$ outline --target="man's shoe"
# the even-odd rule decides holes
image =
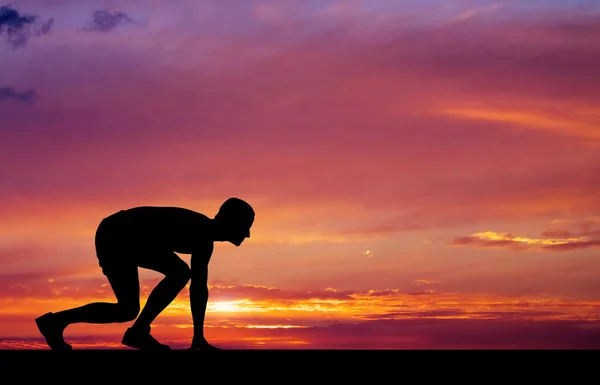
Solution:
[[[73,347],[64,341],[63,334],[65,327],[57,322],[53,313],[49,312],[39,317],[35,320],[37,326],[40,332],[44,337],[48,345],[52,350],[61,351],[71,351]]]
[[[170,346],[162,344],[155,339],[150,333],[150,329],[149,327],[146,329],[141,329],[130,328],[126,331],[122,340],[122,344],[137,349],[141,350],[158,351],[164,351],[171,350]]]

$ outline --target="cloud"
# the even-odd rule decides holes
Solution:
[[[97,31],[108,32],[113,30],[120,26],[124,25],[133,24],[134,20],[125,13],[118,11],[98,10],[94,12],[92,17],[93,19],[85,29],[89,31]]]
[[[598,349],[600,345],[600,322],[561,321],[496,320],[420,319],[416,320],[367,320],[356,322],[339,322],[328,325],[303,328],[237,328],[232,325],[205,328],[205,336],[213,345],[226,349]],[[68,328],[64,338],[77,349],[110,348],[124,348],[119,343],[124,325],[100,328],[96,325],[85,329],[87,336],[80,331],[75,334]],[[175,349],[187,349],[191,341],[191,329],[155,325],[152,334],[162,342],[168,344]],[[43,340],[37,337],[9,337],[0,339],[0,349],[48,349]],[[113,332],[106,333],[110,327]],[[99,330],[92,334],[90,330]]]
[[[502,233],[491,231],[478,232],[467,236],[455,237],[449,244],[455,246],[470,246],[481,247],[506,248],[516,251],[528,250],[557,251],[562,252],[596,247],[600,247],[600,230],[593,229],[594,222],[585,219],[580,225],[583,231],[572,231],[563,229],[549,230],[542,232],[541,237],[537,238],[516,235],[511,233]]]
[[[25,46],[31,36],[40,36],[50,32],[54,23],[54,19],[50,18],[46,20],[42,20],[36,15],[29,15],[21,14],[9,5],[0,7],[0,36],[4,35],[8,43],[15,49]]]
[[[22,92],[17,91],[12,87],[0,87],[0,101],[5,100],[14,100],[25,103],[33,103],[36,98],[36,94],[35,90],[31,89],[26,91],[20,91]]]
[[[549,114],[543,114],[514,110],[505,111],[489,109],[467,109],[463,110],[459,109],[449,109],[447,110],[441,110],[440,113],[466,118],[477,119],[494,122],[503,122],[527,128],[553,131],[561,134],[594,140],[594,143],[600,143],[600,133],[597,129],[598,119],[591,119],[587,113],[575,111],[571,114],[575,116],[567,118],[563,118]]]
[[[498,2],[493,2],[493,3],[466,9],[460,12],[451,22],[462,22],[470,19],[477,18],[490,13],[494,13],[498,11],[502,10],[505,4]]]
[[[419,349],[520,349],[543,348],[588,348],[600,346],[600,331],[597,323],[590,324],[574,322],[544,322],[508,321],[504,320],[494,321],[470,320],[411,320],[406,322],[400,321],[375,321],[351,324],[339,324],[308,331],[298,331],[298,333],[313,334],[314,341],[319,337],[324,339],[319,346],[323,348],[390,348]],[[589,325],[595,327],[585,328]]]
[[[527,216],[555,208],[567,198],[584,207],[597,183],[582,173],[595,171],[592,155],[584,156],[589,163],[568,169],[569,160],[576,156],[570,151],[539,169],[536,164],[543,154],[563,150],[562,132],[581,141],[590,140],[594,117],[570,108],[577,100],[564,101],[564,96],[584,97],[568,87],[594,85],[595,66],[574,71],[560,69],[541,77],[539,67],[529,65],[531,52],[511,43],[511,28],[501,23],[491,23],[478,34],[469,34],[473,26],[463,25],[414,31],[398,31],[389,44],[358,40],[341,31],[304,36],[293,45],[251,36],[222,39],[190,38],[182,31],[178,39],[153,46],[154,33],[114,45],[88,47],[82,40],[76,49],[46,63],[58,71],[54,80],[41,78],[46,85],[40,92],[57,91],[55,97],[31,118],[10,117],[24,134],[11,138],[17,149],[32,135],[56,145],[44,147],[38,157],[45,160],[35,191],[29,172],[5,177],[13,184],[5,192],[22,186],[30,196],[65,191],[98,202],[100,197],[139,192],[150,196],[162,193],[168,183],[179,184],[181,191],[193,191],[199,174],[212,185],[229,188],[227,178],[238,178],[240,187],[254,192],[276,180],[278,188],[262,188],[281,201],[341,199],[382,208],[402,201],[412,222],[373,223],[362,235],[359,229],[340,229],[356,238],[393,235],[394,228],[426,227],[448,215],[451,223],[458,214],[445,206],[465,205],[459,212],[467,218],[504,215]],[[455,115],[459,112],[485,111],[489,116],[502,108],[523,111],[529,115],[505,113],[499,121]],[[559,62],[565,46],[530,40],[524,32],[524,45],[536,45]],[[596,50],[575,45],[568,57],[576,66]],[[525,18],[512,28],[530,29],[541,22]],[[498,202],[482,202],[490,196],[511,204],[515,209],[496,209]],[[114,149],[112,159],[106,159],[101,142]],[[509,171],[527,163],[523,178]],[[312,174],[312,179],[300,184],[295,175]],[[246,169],[234,167],[243,152]],[[215,172],[200,166],[212,158]],[[539,129],[550,121],[561,127],[553,129]],[[38,128],[51,123],[53,136]],[[138,55],[121,55],[135,45]],[[182,165],[175,170],[166,165],[169,160]],[[582,78],[563,84],[561,80],[570,76]],[[505,167],[492,176],[486,169]],[[554,120],[557,112],[568,115],[562,120]],[[554,175],[557,168],[567,168],[567,173]],[[62,157],[51,156],[60,146]],[[95,59],[105,54],[115,60]],[[554,38],[549,32],[544,35],[551,43]],[[178,45],[193,48],[179,52]],[[59,77],[73,80],[58,84]],[[574,120],[585,130],[575,130]],[[517,194],[531,188],[531,195]],[[518,118],[522,121],[518,126],[510,122]],[[523,119],[541,115],[541,120]],[[596,86],[588,91],[597,96]],[[155,114],[146,114],[155,105]],[[126,150],[135,146],[135,155]],[[544,200],[534,193],[547,194]],[[83,94],[79,84],[87,84]],[[546,19],[547,31],[553,24]]]
[[[582,238],[595,237],[600,237],[600,230],[587,231],[581,232],[572,232],[568,230],[549,230],[542,233],[542,237],[561,238],[572,238],[576,237],[579,238],[584,237]]]
[[[450,318],[455,319],[557,319],[594,320],[598,318],[595,309],[600,305],[595,301],[564,300],[546,296],[505,296],[489,294],[466,294],[438,292],[431,287],[425,287],[419,282],[413,290],[387,289],[377,289],[362,291],[345,291],[332,288],[311,291],[287,290],[256,285],[227,285],[210,283],[209,288],[210,298],[207,308],[208,313],[221,315],[230,320],[243,320],[252,317],[259,321],[291,318],[308,322],[331,322],[336,320]],[[49,272],[3,274],[0,289],[0,300],[5,303],[3,314],[26,314],[42,307],[47,308],[60,304],[60,307],[78,306],[88,302],[100,300],[114,302],[115,298],[106,279],[100,276],[92,279],[79,276],[53,275]],[[177,317],[189,317],[189,285],[178,296],[167,312],[167,317],[174,317],[170,323],[182,323]],[[162,278],[148,278],[141,281],[141,295],[144,300]]]
[[[100,337],[92,336],[77,336],[74,341],[69,339],[75,349],[123,349],[132,350],[119,342],[119,336],[104,336]],[[26,350],[35,349],[48,350],[48,346],[44,340],[39,338],[0,338],[0,349],[24,349]]]
[[[343,291],[332,288],[310,291],[288,290],[257,285],[236,285],[213,281],[209,286],[210,295],[205,326],[209,340],[230,347],[297,348],[301,346],[316,348],[460,348],[554,347],[563,346],[580,347],[598,344],[597,334],[600,330],[598,314],[599,301],[568,300],[546,296],[505,296],[490,294],[469,294],[447,293],[425,290],[410,292],[397,289],[376,289],[364,291]],[[42,340],[22,337],[37,335],[32,319],[38,314],[82,305],[94,301],[115,301],[106,280],[62,277],[52,280],[45,273],[15,276],[2,275],[0,324],[4,339],[0,344],[0,348],[23,346],[44,348]],[[182,346],[191,338],[191,320],[188,288],[155,320],[153,332],[157,338]],[[122,332],[123,324],[98,327],[87,325],[66,331],[66,338],[84,348],[100,343],[115,348],[119,340],[101,334]],[[161,278],[142,279],[142,302]],[[553,330],[565,338],[542,339],[542,328],[545,332]],[[428,280],[417,280],[418,287],[428,286]],[[525,338],[522,330],[540,333]],[[22,285],[6,287],[18,280]]]

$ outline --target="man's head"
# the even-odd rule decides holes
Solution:
[[[239,247],[245,239],[250,237],[250,229],[254,221],[255,213],[252,207],[246,202],[238,198],[228,198],[221,206],[214,219],[218,226],[219,240],[224,241],[228,241]]]

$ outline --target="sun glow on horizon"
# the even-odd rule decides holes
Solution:
[[[207,311],[216,312],[236,312],[247,311],[243,306],[247,301],[217,301],[219,302],[207,303]]]

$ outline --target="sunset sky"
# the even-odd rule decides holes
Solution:
[[[210,265],[206,338],[220,348],[270,349],[600,348],[600,2],[593,0],[179,0],[52,0],[12,0],[0,13],[0,348],[48,349],[33,323],[36,316],[99,300],[116,301],[94,252],[94,233],[101,219],[118,210],[141,205],[184,206],[212,217],[226,197],[237,196],[253,204],[257,216],[249,239],[240,247],[217,243]],[[187,287],[153,324],[153,336],[175,348],[188,348],[192,335]],[[117,348],[128,323],[108,325],[72,324],[64,336],[77,349],[96,347]],[[141,269],[142,303],[162,275]]]

